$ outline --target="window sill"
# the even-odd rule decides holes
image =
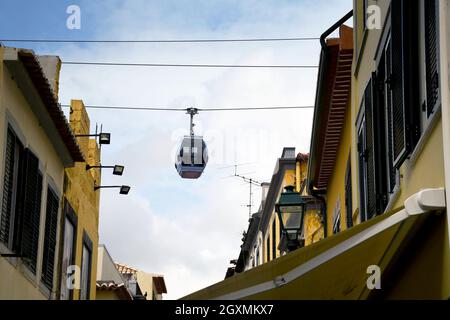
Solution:
[[[439,107],[434,113],[429,120],[429,122],[419,140],[412,153],[407,161],[407,165],[410,167],[413,167],[422,152],[432,133],[438,122],[438,121],[441,117],[441,107]]]
[[[15,268],[17,272],[19,272],[21,276],[27,280],[33,287],[37,288],[42,295],[50,299],[50,291],[46,288],[41,288],[44,286],[36,281],[36,276],[23,261],[22,258],[16,257],[0,257],[6,260],[11,266]],[[4,254],[15,254],[10,250],[2,243],[0,243],[0,252]]]
[[[13,267],[17,269],[19,262],[19,258],[17,257],[0,257],[1,258],[2,258],[9,262]],[[0,243],[0,252],[3,254],[15,254],[11,250],[2,243]]]

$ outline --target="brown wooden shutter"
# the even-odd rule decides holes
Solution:
[[[24,153],[24,170],[22,183],[23,197],[22,205],[20,209],[21,234],[17,233],[20,237],[20,243],[21,253],[24,255],[26,264],[29,266],[30,270],[34,273],[36,272],[36,265],[39,237],[40,212],[42,189],[42,175],[39,171],[39,159],[27,148]]]
[[[439,97],[439,77],[438,40],[437,1],[435,0],[424,0],[425,8],[425,45],[426,67],[426,89],[427,99],[426,97],[427,113],[428,118],[432,114],[440,100]]]
[[[53,286],[54,265],[57,235],[58,212],[59,206],[59,200],[55,192],[49,187],[48,190],[47,197],[46,218],[45,227],[44,250],[42,268],[42,280],[46,287],[51,290]]]

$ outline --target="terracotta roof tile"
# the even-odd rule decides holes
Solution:
[[[115,263],[117,270],[122,274],[136,274],[139,270],[136,269],[126,265],[118,263]]]

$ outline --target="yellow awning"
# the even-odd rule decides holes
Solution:
[[[424,213],[437,208],[446,208],[442,189],[430,189],[424,193],[414,195],[405,204],[406,208],[400,208],[384,214],[306,247],[297,250],[270,262],[234,276],[183,298],[200,300],[211,299],[360,299],[366,298],[371,291],[367,289],[366,282],[369,276],[367,268],[372,265],[380,266],[381,272],[393,261],[398,250],[415,231],[426,217]],[[432,206],[427,206],[430,197],[434,201]],[[422,206],[421,199],[428,202]]]

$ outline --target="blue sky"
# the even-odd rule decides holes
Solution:
[[[239,169],[262,182],[271,177],[277,159],[285,146],[295,146],[298,152],[308,152],[313,110],[247,112],[237,113],[201,113],[196,117],[197,131],[207,139],[212,159],[201,179],[193,181],[180,180],[174,168],[173,155],[180,137],[188,131],[188,117],[182,113],[107,112],[99,110],[89,110],[92,127],[97,123],[112,133],[112,144],[102,149],[102,164],[125,164],[124,177],[116,177],[104,172],[103,184],[128,184],[133,186],[128,197],[120,197],[113,191],[105,190],[102,194],[100,218],[100,239],[117,261],[165,275],[170,298],[177,298],[223,279],[229,261],[238,257],[242,230],[247,228],[248,187],[238,180],[227,178],[234,170],[219,168],[236,163],[253,163]],[[0,6],[0,38],[103,39],[162,39],[284,37],[317,37],[352,8],[352,0],[300,1],[261,0],[199,1],[98,0],[88,1],[42,0],[38,1],[2,0]],[[60,83],[60,102],[67,103],[72,99],[82,99],[87,104],[182,107],[195,106],[202,108],[227,106],[312,105],[314,101],[317,70],[191,69],[159,68],[144,69],[67,66],[62,67]],[[318,41],[307,42],[263,43],[160,44],[48,44],[6,43],[7,45],[34,48],[37,54],[55,54],[66,60],[172,63],[273,64],[318,64],[320,47]],[[73,4],[81,7],[81,30],[67,30],[66,25],[66,7]],[[254,207],[258,206],[260,190],[256,189]]]

